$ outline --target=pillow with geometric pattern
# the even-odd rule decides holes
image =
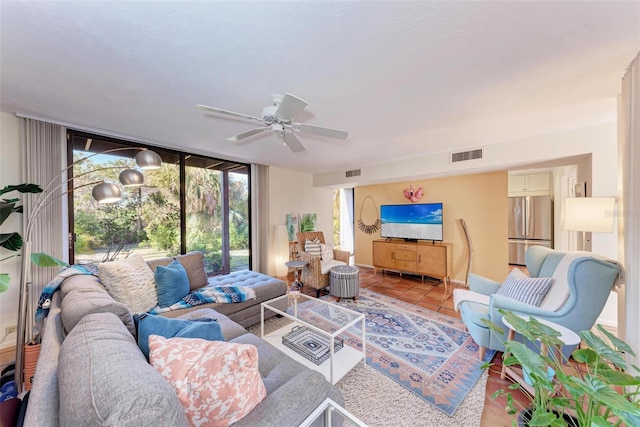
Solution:
[[[511,299],[533,306],[539,307],[552,285],[555,279],[548,277],[532,278],[528,277],[518,269],[514,269],[507,277],[496,293]]]

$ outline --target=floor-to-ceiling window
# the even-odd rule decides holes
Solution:
[[[72,169],[74,190],[70,194],[70,259],[75,263],[102,262],[124,257],[131,253],[137,253],[148,259],[170,256],[195,250],[204,252],[206,269],[209,275],[250,268],[249,216],[249,165],[175,151],[148,147],[161,156],[163,163],[161,169],[144,171],[144,185],[122,189],[122,199],[117,204],[99,205],[91,196],[93,183],[100,181],[118,183],[118,175],[123,170],[136,167],[134,159],[139,144],[107,138],[76,131],[69,131],[69,149],[75,163]],[[115,148],[119,151],[94,155]],[[119,150],[128,147],[137,147],[130,150]]]

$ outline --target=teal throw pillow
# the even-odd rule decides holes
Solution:
[[[136,314],[134,318],[136,325],[138,341],[138,346],[148,360],[149,356],[149,335],[157,335],[167,338],[179,337],[186,338],[199,338],[214,341],[225,341],[219,324],[215,319],[207,318],[203,318],[187,320],[166,317],[144,313],[140,315]]]
[[[155,270],[154,277],[157,286],[158,304],[161,307],[168,307],[178,302],[190,292],[190,286],[188,276],[186,270],[178,260],[174,260],[167,267],[158,265]]]

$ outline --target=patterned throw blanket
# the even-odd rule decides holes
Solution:
[[[157,306],[148,313],[155,314],[187,308],[209,303],[231,303],[244,302],[256,298],[254,289],[244,286],[208,286],[192,292],[176,303],[168,307],[162,308]],[[38,306],[35,317],[37,326],[41,329],[45,319],[48,314],[53,295],[59,288],[62,282],[67,278],[76,275],[93,275],[98,277],[98,270],[96,264],[89,264],[85,265],[74,265],[64,268],[43,290],[38,302]]]
[[[53,280],[44,288],[39,299],[35,316],[36,324],[41,331],[44,320],[48,314],[53,295],[59,288],[61,284],[66,278],[77,275],[93,275],[98,276],[96,265],[72,265],[61,270],[59,274],[55,276]]]
[[[208,286],[192,292],[176,303],[168,307],[162,308],[158,306],[148,312],[152,314],[157,314],[196,306],[209,303],[231,303],[244,302],[252,299],[256,299],[255,290],[249,287],[237,286]]]

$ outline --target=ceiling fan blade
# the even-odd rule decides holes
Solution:
[[[224,114],[236,117],[240,117],[255,121],[262,121],[264,119],[253,116],[222,109],[199,104],[195,107],[197,108],[206,111],[217,113]]]
[[[300,131],[333,138],[341,139],[345,139],[349,136],[347,131],[338,130],[322,127],[310,125],[299,123],[295,123],[294,126]]]
[[[268,129],[268,127],[263,127],[261,128],[256,128],[227,138],[226,140],[231,141],[239,141],[243,139],[247,138],[262,132]]]
[[[277,108],[275,114],[275,115],[280,118],[287,120],[289,120],[307,106],[307,102],[293,95],[286,93]]]
[[[305,151],[304,147],[297,138],[296,136],[291,133],[285,132],[284,135],[284,141],[286,145],[288,145],[291,150],[296,153],[298,152]]]

